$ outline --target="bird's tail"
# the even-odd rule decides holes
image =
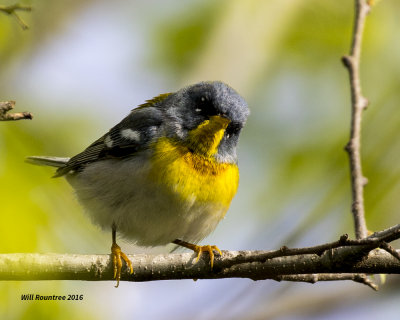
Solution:
[[[69,161],[69,158],[54,157],[44,156],[31,156],[26,158],[26,162],[30,163],[31,164],[48,166],[57,167],[57,168],[62,167]]]

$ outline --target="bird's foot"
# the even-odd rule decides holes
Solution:
[[[205,245],[201,246],[193,244],[177,239],[173,241],[173,243],[184,247],[193,250],[196,254],[197,252],[197,257],[195,262],[196,264],[199,260],[203,252],[208,252],[210,257],[210,261],[211,269],[213,269],[214,257],[214,250],[220,254],[218,255],[222,255],[222,253],[220,249],[215,245]]]
[[[114,274],[113,278],[117,280],[116,289],[119,285],[119,282],[121,277],[122,261],[123,259],[130,270],[130,275],[131,273],[132,275],[133,271],[132,263],[125,253],[121,251],[121,248],[115,243],[113,243],[111,249],[111,253],[113,265]]]

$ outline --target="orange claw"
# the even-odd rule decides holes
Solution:
[[[214,250],[218,252],[221,256],[222,254],[222,253],[220,249],[215,245],[207,245],[201,246],[195,245],[195,248],[192,249],[197,253],[196,263],[198,262],[203,252],[208,252],[210,257],[210,261],[211,269],[213,269],[214,257]]]
[[[132,263],[125,253],[121,251],[121,249],[116,243],[112,243],[111,251],[113,266],[114,273],[113,278],[117,280],[116,289],[119,285],[119,282],[121,277],[122,261],[123,259],[129,268],[130,270],[130,274],[134,273],[133,272],[133,268]]]
[[[211,269],[213,269],[214,258],[215,254],[214,255],[214,250],[218,252],[221,256],[223,254],[222,253],[220,249],[215,245],[207,245],[201,246],[193,244],[177,239],[173,241],[173,243],[187,248],[193,250],[196,254],[197,252],[197,257],[195,262],[196,264],[199,260],[203,252],[208,252],[210,257],[210,261]]]

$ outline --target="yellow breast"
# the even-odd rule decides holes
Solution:
[[[161,138],[154,144],[154,153],[152,157],[152,164],[151,177],[157,184],[166,186],[166,189],[189,202],[194,201],[207,204],[211,203],[220,204],[228,208],[232,199],[237,191],[239,179],[239,172],[236,164],[224,163],[219,163],[212,157],[207,157],[197,153],[191,152],[189,148],[180,144],[173,140],[168,138]]]

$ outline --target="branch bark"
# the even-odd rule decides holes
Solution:
[[[313,283],[319,281],[350,280],[362,283],[376,289],[377,287],[362,273],[371,274],[388,274],[393,273],[400,274],[400,258],[399,251],[386,247],[387,242],[400,238],[400,224],[386,230],[378,232],[368,238],[359,240],[349,240],[346,236],[342,236],[339,241],[308,248],[300,248],[269,251],[223,251],[221,256],[216,256],[213,269],[210,268],[208,255],[203,255],[198,263],[194,263],[196,255],[192,253],[152,255],[130,255],[134,271],[132,275],[124,267],[121,280],[130,281],[143,281],[189,279],[248,278],[254,280],[272,279],[279,281],[305,281]],[[0,254],[0,280],[86,280],[90,281],[113,280],[113,273],[112,262],[109,255],[33,254],[26,254]],[[384,250],[377,249],[382,246]]]
[[[10,121],[26,119],[32,119],[33,117],[32,113],[28,112],[10,113],[7,112],[13,109],[15,105],[15,101],[6,101],[4,102],[0,102],[0,121]]]
[[[366,257],[350,259],[349,251],[341,248],[328,251],[320,256],[309,254],[294,256],[279,257],[260,262],[232,264],[232,260],[239,256],[245,256],[251,260],[251,255],[260,254],[260,251],[222,251],[222,256],[216,257],[213,270],[210,269],[208,256],[203,256],[198,263],[194,263],[196,256],[191,253],[152,255],[139,254],[127,256],[132,260],[134,271],[132,276],[125,267],[120,280],[139,282],[159,280],[196,279],[243,278],[255,280],[273,279],[278,280],[305,281],[298,278],[285,276],[290,275],[296,276],[320,274],[318,281],[337,280],[354,280],[354,275],[348,276],[353,278],[340,279],[341,274],[358,274],[362,273],[375,274],[400,274],[400,261],[383,250],[373,250]],[[14,254],[0,254],[0,280],[79,280],[96,281],[113,280],[113,269],[110,255],[43,254],[16,253]]]
[[[360,80],[360,74],[359,70],[362,38],[365,21],[371,7],[366,0],[355,0],[355,17],[350,55],[346,55],[342,57],[342,62],[348,70],[350,79],[351,99],[351,123],[350,138],[345,148],[349,155],[351,179],[352,197],[352,210],[355,226],[355,234],[357,239],[365,238],[367,235],[367,230],[365,218],[365,214],[363,193],[363,189],[368,180],[362,174],[361,155],[361,131],[362,111],[368,106],[368,100],[362,94]]]

